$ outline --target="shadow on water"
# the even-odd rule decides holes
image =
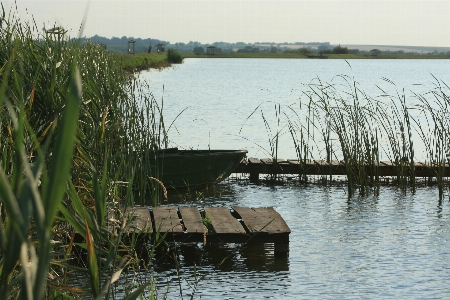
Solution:
[[[264,271],[268,272],[289,271],[289,260],[287,257],[283,258],[275,257],[273,253],[273,245],[269,244],[235,244],[231,243],[225,244],[212,244],[206,245],[194,243],[184,244],[173,247],[158,252],[154,259],[155,265],[155,271],[160,272],[167,271],[177,267],[182,268],[209,266],[213,267],[215,271],[232,272],[250,272],[254,271],[259,272]]]
[[[167,189],[167,200],[162,197],[163,193],[160,193],[161,196],[158,202],[162,205],[174,204],[177,205],[204,205],[204,200],[213,199],[217,204],[217,206],[222,203],[227,203],[235,197],[235,191],[233,190],[231,185],[225,182],[225,183],[214,184],[203,186],[190,187],[174,189]],[[152,198],[150,193],[145,196],[144,201],[137,195],[135,195],[136,199],[136,203],[143,203],[148,206],[152,206]]]

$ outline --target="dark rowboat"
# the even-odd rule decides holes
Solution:
[[[150,176],[158,179],[163,182],[165,188],[179,188],[196,186],[220,182],[234,172],[241,161],[246,156],[247,150],[180,150],[176,148],[147,152],[145,156],[141,157],[139,172],[145,176]]]

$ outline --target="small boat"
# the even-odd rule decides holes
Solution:
[[[239,164],[249,151],[245,150],[180,150],[177,148],[171,148],[162,150],[150,151],[139,157],[139,171],[136,175],[140,178],[139,173],[144,176],[148,176],[159,179],[163,183],[166,188],[184,188],[215,183],[220,182],[234,172]]]

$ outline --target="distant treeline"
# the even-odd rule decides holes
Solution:
[[[350,49],[339,45],[335,47],[326,47],[320,46],[317,48],[307,47],[303,47],[296,49],[288,49],[283,51],[286,53],[299,53],[307,56],[310,55],[314,55],[318,54],[322,55],[333,54],[360,54],[376,56],[383,54],[388,54],[409,55],[414,54],[412,55],[417,55],[421,54],[416,51],[409,51],[400,50],[396,51],[386,50],[382,50],[375,48],[370,50]],[[443,52],[439,52],[436,50],[433,52],[430,51],[422,54],[426,55],[450,55],[450,51]]]
[[[350,49],[346,47],[332,45],[328,42],[307,42],[285,43],[262,42],[258,43],[248,43],[240,42],[234,43],[220,42],[216,42],[209,44],[203,44],[197,41],[191,41],[187,43],[178,42],[173,44],[168,41],[149,38],[145,39],[122,36],[121,38],[117,37],[107,38],[96,35],[87,39],[94,43],[104,44],[108,50],[119,52],[128,52],[130,45],[129,41],[134,41],[134,52],[148,52],[150,45],[152,52],[156,52],[156,45],[163,44],[165,49],[174,49],[184,53],[206,54],[208,50],[216,54],[219,53],[299,53],[305,55],[309,55],[346,54],[360,54],[376,56],[382,54],[421,54],[415,50],[407,51],[403,50],[395,51],[375,49],[370,50]],[[434,51],[427,51],[422,54],[431,55],[450,55],[450,51],[440,52],[436,50]]]
[[[85,40],[89,40],[93,43],[96,43],[105,45],[107,49],[111,51],[122,52],[128,52],[129,44],[130,41],[134,41],[134,47],[135,52],[148,52],[150,46],[152,46],[152,49],[156,49],[156,45],[159,44],[169,45],[169,42],[164,40],[154,39],[149,38],[145,39],[129,37],[124,36],[120,38],[118,37],[113,37],[110,39],[96,35],[90,38],[86,38]]]
[[[208,47],[213,46],[215,53],[230,53],[234,52],[243,53],[255,53],[262,52],[281,53],[292,48],[293,45],[308,47],[316,50],[318,46],[322,50],[333,49],[329,42],[312,42],[310,43],[298,42],[290,44],[285,43],[283,44],[267,42],[255,43],[249,43],[239,42],[235,43],[217,42],[210,44],[203,44],[197,41],[191,41],[187,43],[178,42],[172,44],[168,41],[157,39],[147,38],[147,39],[128,37],[124,36],[120,38],[116,37],[108,38],[96,35],[85,39],[91,41],[91,42],[105,45],[108,50],[119,52],[128,52],[129,44],[130,41],[134,41],[134,50],[137,52],[148,52],[150,46],[152,46],[152,51],[156,50],[156,44],[163,44],[167,50],[171,48],[186,53],[197,53],[199,54],[206,53]]]

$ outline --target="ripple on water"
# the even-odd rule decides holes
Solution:
[[[448,285],[450,278],[450,210],[447,202],[439,206],[435,189],[419,189],[416,194],[403,194],[392,188],[383,187],[379,197],[369,196],[348,198],[344,188],[339,186],[331,187],[291,185],[281,186],[258,185],[242,183],[226,183],[217,187],[213,194],[205,192],[201,198],[182,204],[227,206],[236,205],[251,207],[273,206],[283,217],[291,229],[289,259],[280,260],[273,257],[273,245],[251,245],[231,244],[206,248],[201,245],[182,246],[178,249],[180,282],[177,275],[174,260],[170,255],[155,261],[155,268],[149,274],[158,278],[157,288],[160,295],[167,293],[168,298],[178,298],[181,285],[184,294],[195,292],[197,299],[260,299],[280,297],[284,299],[307,298],[349,299],[372,298],[445,298],[450,292]],[[204,277],[195,285],[195,275]]]

